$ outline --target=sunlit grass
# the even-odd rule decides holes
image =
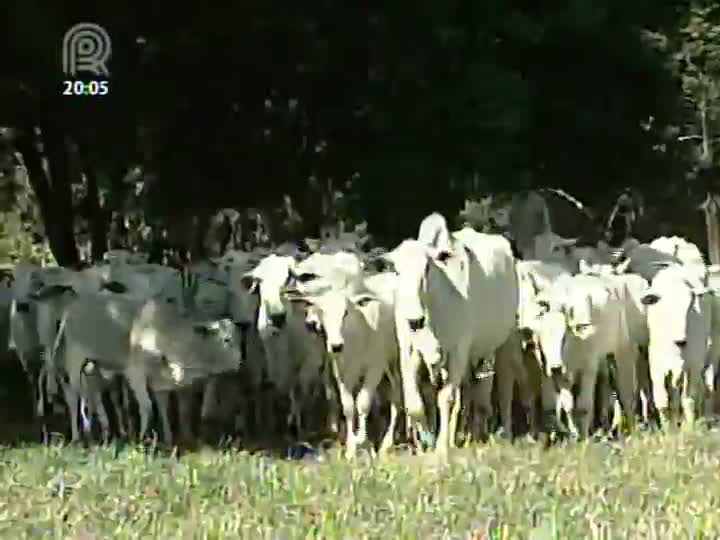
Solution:
[[[113,448],[33,447],[0,450],[0,537],[17,539],[26,538],[281,538],[484,538],[488,524],[493,531],[487,538],[689,538],[716,537],[720,532],[720,481],[720,432],[703,432],[643,435],[628,439],[625,444],[591,443],[547,450],[540,445],[499,443],[454,451],[447,466],[430,455],[415,457],[400,453],[377,462],[365,455],[350,465],[334,449],[320,461],[285,461],[242,452],[207,450],[176,457],[153,455],[139,448],[125,449],[116,456]]]

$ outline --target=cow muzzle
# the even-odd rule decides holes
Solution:
[[[329,345],[329,351],[333,354],[340,354],[342,353],[344,348],[344,344],[342,343],[332,343],[330,344]]]

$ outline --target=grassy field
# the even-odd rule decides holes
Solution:
[[[590,443],[546,450],[540,445],[500,443],[455,450],[446,466],[430,455],[416,457],[399,453],[378,462],[365,455],[352,465],[343,461],[334,450],[318,459],[293,461],[235,451],[204,450],[181,457],[154,455],[139,448],[90,448],[54,446],[0,449],[0,538],[73,538],[82,539],[133,538],[191,539],[220,538],[276,539],[311,538],[468,538],[569,539],[594,538],[717,538],[720,533],[720,432],[701,431],[663,435],[638,435],[622,444]]]

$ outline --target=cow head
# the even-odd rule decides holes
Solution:
[[[713,291],[682,265],[670,263],[663,267],[655,276],[649,289],[641,299],[642,304],[646,306],[651,339],[656,349],[662,348],[668,353],[672,352],[683,354],[689,341],[695,347],[702,347],[706,337],[710,306],[707,301],[707,295]]]
[[[296,261],[291,257],[271,254],[261,260],[257,267],[244,275],[243,282],[249,292],[257,288],[259,295],[258,329],[281,330],[287,321],[287,310],[282,298],[282,292],[290,281]]]
[[[544,291],[536,297],[536,319],[533,323],[538,342],[543,352],[542,358],[544,370],[548,377],[558,373],[565,373],[566,369],[564,354],[569,339],[586,339],[593,335],[595,330],[592,320],[592,314],[593,308],[592,297],[582,284],[575,285],[570,281],[568,285],[556,283],[548,291]]]
[[[332,289],[317,295],[304,295],[292,290],[286,292],[288,299],[304,304],[308,308],[308,312],[319,321],[319,325],[323,329],[328,354],[341,354],[345,346],[345,333],[350,325],[367,324],[372,328],[378,328],[380,300],[372,294],[365,292],[350,296],[343,291]],[[364,318],[365,323],[361,323],[358,319],[359,315]]]

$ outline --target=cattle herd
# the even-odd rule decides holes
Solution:
[[[445,453],[461,439],[484,439],[493,431],[509,437],[523,429],[534,439],[547,432],[583,438],[597,432],[628,432],[638,424],[663,428],[670,423],[693,424],[699,415],[713,415],[720,349],[720,290],[714,288],[720,272],[707,264],[697,246],[679,237],[660,237],[646,244],[627,236],[619,246],[603,242],[583,247],[546,227],[519,241],[465,227],[451,232],[444,217],[434,212],[421,221],[417,238],[405,240],[393,249],[365,251],[354,234],[314,242],[310,250],[288,243],[268,249],[229,250],[222,256],[191,262],[180,268],[148,263],[143,252],[109,250],[105,260],[82,270],[17,263],[3,296],[10,350],[15,352],[35,391],[35,414],[41,424],[52,409],[66,409],[72,441],[82,440],[96,423],[101,437],[145,437],[156,424],[165,444],[193,441],[210,429],[243,438],[280,436],[302,440],[314,432],[343,438],[347,458],[366,445],[384,453],[404,438],[415,447]]]

